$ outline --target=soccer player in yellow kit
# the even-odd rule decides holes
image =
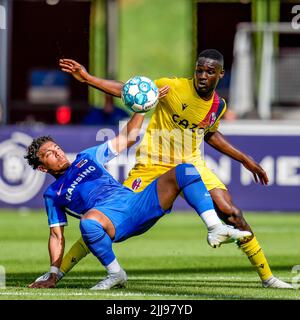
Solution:
[[[137,151],[135,165],[130,172],[128,177],[123,184],[137,192],[141,191],[155,179],[179,163],[190,163],[195,165],[213,199],[216,211],[224,222],[241,230],[253,231],[245,220],[240,209],[235,206],[226,187],[212,171],[206,167],[200,149],[203,139],[215,149],[239,162],[254,175],[255,181],[265,185],[269,184],[266,172],[250,157],[229,143],[218,130],[220,120],[226,110],[225,100],[218,96],[215,90],[218,82],[224,75],[222,54],[215,49],[209,49],[200,53],[196,62],[194,77],[190,79],[182,78],[163,78],[154,81],[159,88],[168,85],[169,92],[158,104]],[[294,288],[289,284],[284,282],[273,276],[265,256],[254,234],[243,243],[238,243],[238,245],[248,258],[261,279],[263,287],[282,288]],[[60,66],[62,70],[73,75],[78,80],[116,97],[120,97],[123,83],[118,81],[102,79],[90,75],[83,66],[71,59],[60,59]],[[61,267],[62,275],[68,272],[89,251],[81,238],[73,246],[64,258]]]

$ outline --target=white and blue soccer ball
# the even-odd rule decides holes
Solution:
[[[158,101],[159,91],[155,83],[150,79],[144,76],[134,76],[125,83],[122,89],[121,93],[121,97],[125,106],[129,108],[132,111],[138,113],[143,113],[148,111],[152,109],[157,105]]]

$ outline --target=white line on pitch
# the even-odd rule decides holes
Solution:
[[[96,293],[84,292],[64,293],[54,292],[56,293],[36,292],[0,292],[0,296],[46,296],[44,297],[51,296],[56,296],[54,297],[61,296],[94,296],[94,297],[102,295],[103,298],[108,297],[125,297],[123,298],[130,297],[158,297],[165,298],[163,297],[182,298],[208,298],[219,299],[217,298],[224,299],[225,297],[228,299],[250,299],[246,296],[234,295],[230,295],[222,294],[224,295],[204,294],[169,294],[171,295],[165,294],[156,294],[134,293],[129,292],[127,293],[109,293],[105,294],[102,292]],[[255,296],[255,299],[266,299],[266,296]],[[284,297],[283,296],[272,296],[272,299],[281,299]],[[298,301],[300,299],[298,296],[297,299]]]

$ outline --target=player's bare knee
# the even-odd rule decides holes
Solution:
[[[172,186],[173,189],[178,193],[180,192],[180,188],[177,181],[176,174],[176,170],[174,167],[170,172],[170,182]]]
[[[159,183],[162,184],[164,189],[167,190],[171,191],[171,190],[176,193],[179,193],[180,189],[177,183],[176,175],[176,171],[174,167],[173,169],[169,170],[169,171],[159,178]]]

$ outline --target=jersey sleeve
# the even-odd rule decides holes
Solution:
[[[86,150],[81,153],[86,153],[94,160],[100,164],[104,164],[110,161],[117,156],[118,156],[118,152],[113,148],[111,140],[108,141],[98,146],[93,147]]]
[[[207,131],[208,132],[216,132],[218,130],[220,123],[220,121],[222,117],[226,111],[227,107],[225,100],[222,98],[221,97],[220,102],[216,115],[216,120],[212,126],[211,125]]]
[[[166,85],[172,86],[171,85],[174,80],[175,79],[165,78],[167,77],[163,78],[162,78],[154,80],[155,83],[158,88],[160,88]]]
[[[63,211],[54,204],[53,200],[49,197],[45,197],[45,203],[48,219],[48,223],[49,227],[62,226],[67,225],[67,218],[65,212]]]

